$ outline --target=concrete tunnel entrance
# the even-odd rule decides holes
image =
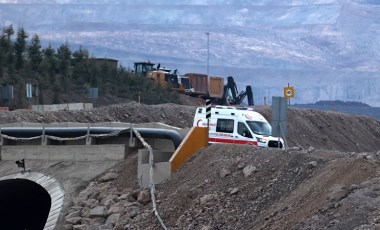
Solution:
[[[11,179],[0,181],[0,229],[31,230],[43,229],[47,221],[49,215],[51,204],[51,199],[49,194],[42,186],[35,182],[25,179],[15,178],[17,179]]]
[[[11,174],[0,178],[0,229],[26,230],[53,230],[56,226],[59,217],[63,207],[65,194],[63,187],[54,177],[41,173],[28,171],[23,173]]]

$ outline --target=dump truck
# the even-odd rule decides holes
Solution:
[[[224,91],[223,93],[224,85],[224,78],[221,77],[211,76],[209,78],[209,97],[214,98],[220,99],[223,97]]]
[[[246,89],[239,93],[235,82],[232,76],[227,77],[227,82],[224,86],[224,78],[220,77],[210,76],[209,78],[206,74],[192,73],[184,74],[189,77],[192,85],[195,91],[190,95],[196,97],[200,97],[204,99],[211,99],[214,105],[238,105],[242,104],[244,99],[247,97],[248,103],[249,106],[254,105],[253,99],[252,86],[246,86]]]
[[[207,98],[217,98],[219,99],[223,97],[223,92],[224,78],[220,77],[212,76],[208,77],[206,74],[196,73],[187,73],[184,75],[190,79],[190,83],[194,90],[191,94],[191,96]]]
[[[177,74],[177,70],[172,71],[169,69],[161,68],[159,63],[155,69],[155,64],[148,61],[149,62],[135,62],[135,73],[148,77],[159,84],[162,88],[176,90],[181,93],[187,94],[191,96],[206,99],[211,99],[213,104],[218,105],[240,105],[247,96],[248,101],[248,105],[254,105],[253,100],[253,95],[251,86],[246,87],[245,91],[238,92],[236,85],[232,76],[227,77],[227,84],[224,86],[224,77],[210,76],[200,73],[187,73],[184,75]]]
[[[185,94],[190,94],[194,93],[194,89],[191,85],[189,77],[188,77],[184,75],[178,75],[179,90],[178,91]]]
[[[185,76],[189,78],[191,86],[193,87],[194,91],[191,95],[192,96],[206,96],[208,93],[208,77],[206,74],[192,73],[186,73]]]

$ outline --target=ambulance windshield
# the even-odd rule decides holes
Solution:
[[[268,122],[252,121],[246,121],[253,133],[261,135],[266,135],[270,136],[271,134],[271,127]]]

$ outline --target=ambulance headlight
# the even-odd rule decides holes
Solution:
[[[262,143],[266,143],[268,141],[264,138],[256,137],[258,142]]]

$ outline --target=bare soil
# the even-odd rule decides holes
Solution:
[[[325,229],[379,229],[380,219],[380,189],[379,154],[370,161],[361,156],[323,150],[317,150],[311,153],[295,150],[280,151],[272,149],[264,149],[258,150],[245,146],[219,144],[213,145],[197,154],[178,172],[156,189],[160,191],[159,210],[162,218],[171,229]],[[136,217],[132,222],[140,229],[159,229],[160,226],[153,215]],[[244,175],[244,170],[250,167],[254,168],[253,173],[247,176]]]

